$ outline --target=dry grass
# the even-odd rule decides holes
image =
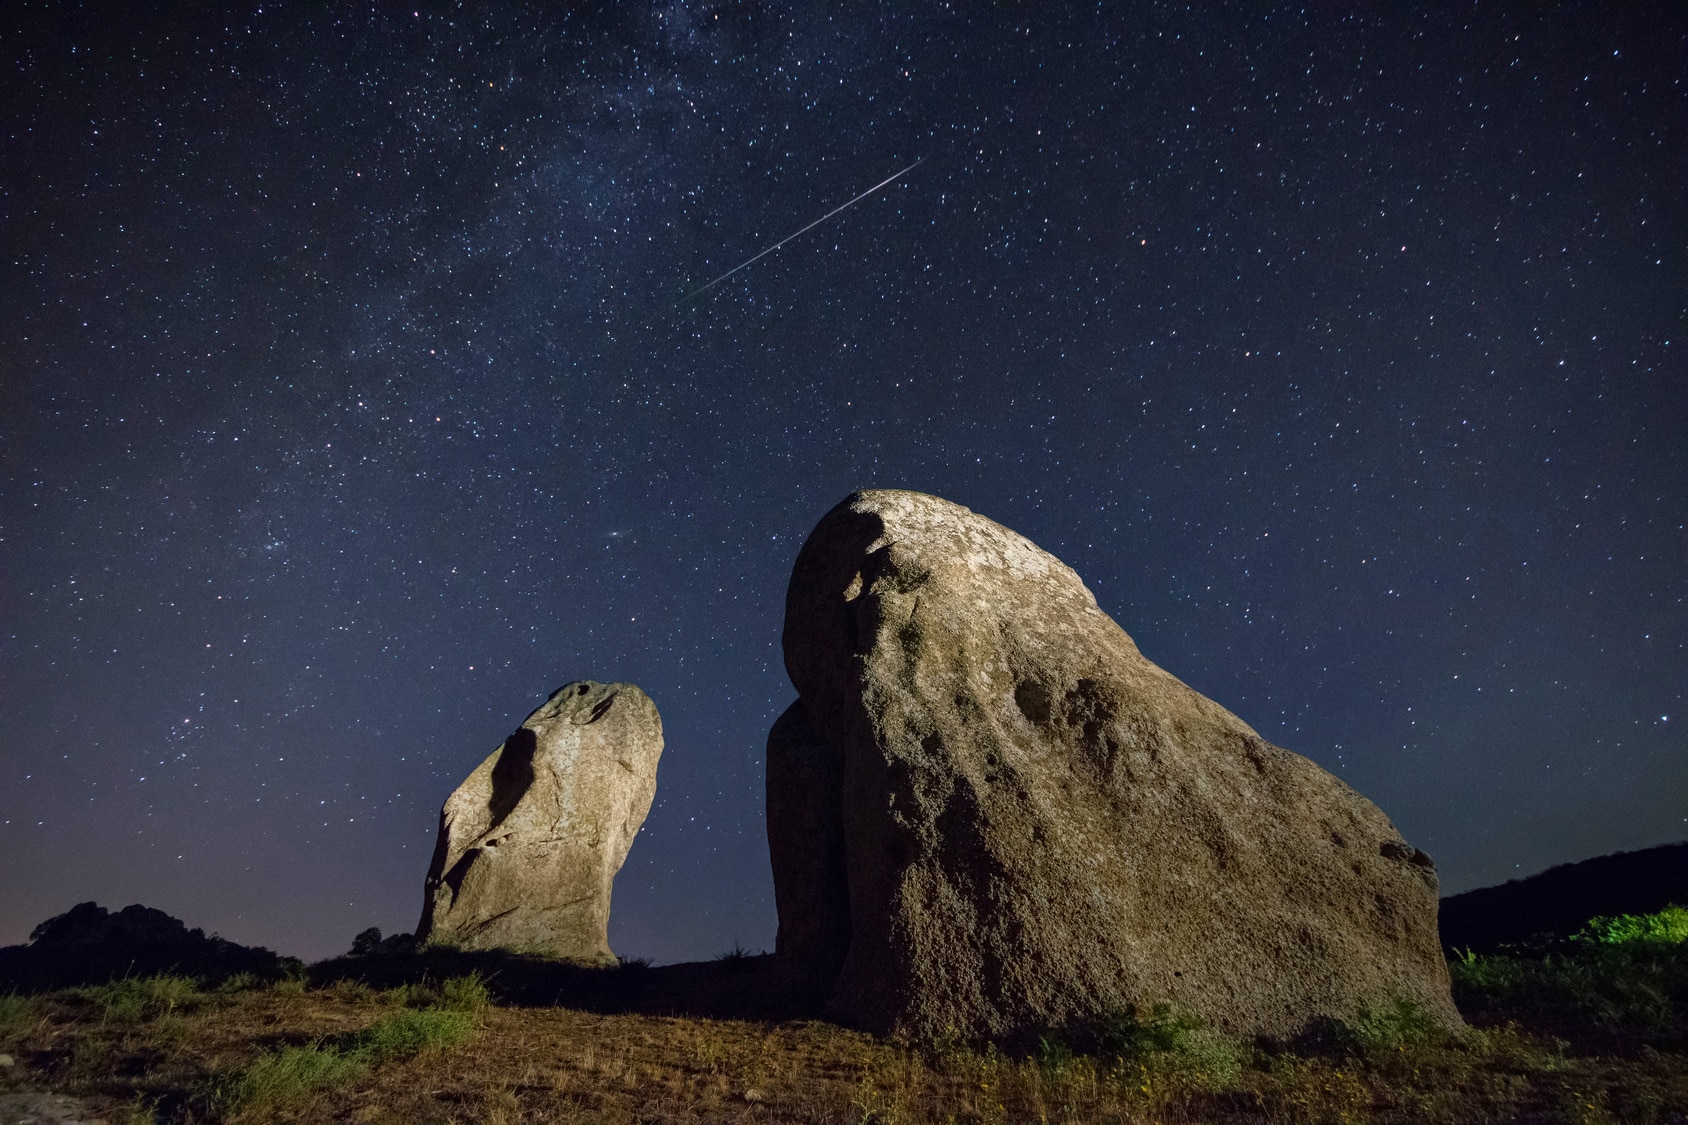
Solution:
[[[42,996],[9,1015],[0,1043],[21,1064],[0,1072],[0,1086],[26,1084],[90,1098],[110,1121],[439,1122],[878,1122],[1468,1122],[1472,1121],[1661,1122],[1688,1120],[1688,1063],[1681,1054],[1644,1049],[1627,1056],[1578,1056],[1555,1043],[1503,1026],[1452,1039],[1390,1042],[1384,1034],[1301,1055],[1215,1047],[1146,1032],[1137,1046],[1105,1059],[1074,1055],[1053,1043],[1030,1059],[957,1047],[922,1052],[822,1023],[774,1023],[591,1013],[562,1007],[490,1007],[478,983],[379,989],[351,981],[314,989],[293,985],[202,992],[156,983],[117,991],[122,1015],[112,1018],[108,995],[84,990]],[[461,1032],[436,1040],[408,1024],[456,1020]],[[253,1090],[273,1079],[278,1093],[243,1099],[226,1094],[244,1081]]]

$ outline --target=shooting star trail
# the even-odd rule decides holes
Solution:
[[[718,285],[733,275],[822,223],[892,183],[923,162],[923,157],[913,163],[788,236],[683,297],[676,305],[683,305]]]

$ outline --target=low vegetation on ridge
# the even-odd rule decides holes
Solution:
[[[261,981],[245,973],[214,982],[160,974],[0,1001],[0,1085],[74,1094],[113,1122],[678,1122],[682,1121],[917,1122],[1441,1122],[1502,1121],[1666,1123],[1688,1121],[1688,911],[1673,907],[1656,914],[1595,919],[1572,937],[1451,959],[1455,996],[1472,1027],[1450,1034],[1406,1002],[1385,1005],[1288,1045],[1233,1043],[1166,1005],[1115,1012],[1081,1035],[1047,1034],[1024,1056],[959,1042],[915,1044],[881,1040],[824,1023],[706,1019],[590,1011],[538,1002],[531,987],[502,989],[496,975],[431,975],[427,957],[341,960],[302,976]],[[747,955],[714,964],[717,973],[755,974],[767,959]],[[604,981],[646,981],[670,969],[599,970]]]

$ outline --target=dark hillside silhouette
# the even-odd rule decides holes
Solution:
[[[1618,853],[1554,867],[1532,876],[1443,898],[1440,908],[1440,935],[1445,949],[1487,951],[1501,944],[1523,942],[1539,936],[1565,937],[1575,932],[1593,916],[1650,913],[1673,903],[1688,906],[1688,841],[1630,852]]]
[[[99,983],[123,977],[170,973],[218,981],[241,971],[261,977],[277,977],[284,968],[283,960],[267,949],[244,946],[193,928],[159,910],[135,904],[114,913],[87,901],[34,927],[29,944],[0,948],[0,994]]]
[[[750,956],[650,969],[592,970],[546,960],[493,952],[472,954],[441,949],[422,956],[382,948],[379,956],[338,958],[318,964],[309,973],[316,984],[349,977],[385,985],[475,971],[489,977],[507,1004],[568,1003],[591,1011],[786,1019],[814,1013],[768,956]],[[1484,952],[1503,944],[1571,935],[1593,916],[1655,912],[1672,903],[1688,906],[1688,841],[1561,865],[1528,877],[1443,898],[1440,904],[1440,935],[1444,948]],[[137,905],[113,912],[86,902],[35,927],[30,944],[0,948],[0,992],[41,990],[169,971],[216,981],[239,971],[272,978],[296,963],[264,949],[246,947],[189,927],[164,912]]]

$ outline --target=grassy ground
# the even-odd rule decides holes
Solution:
[[[183,978],[150,978],[0,1001],[0,1051],[16,1061],[0,1068],[0,1091],[21,1085],[83,1097],[109,1121],[600,1122],[1260,1122],[1688,1122],[1688,968],[1681,940],[1583,938],[1549,947],[1455,960],[1456,995],[1475,1026],[1461,1035],[1438,1033],[1407,1007],[1387,1008],[1291,1050],[1227,1043],[1165,1010],[1119,1015],[1103,1027],[1098,1055],[1075,1054],[1053,1036],[1028,1058],[952,1044],[901,1045],[818,1022],[673,1017],[614,1010],[603,998],[686,993],[670,970],[612,970],[593,979],[595,1012],[541,1001],[547,978],[512,970],[508,989],[474,974],[442,977],[437,963],[389,963],[347,961],[319,969],[311,982],[233,980],[208,991]],[[713,989],[753,991],[758,959],[710,967],[692,994],[707,1000]]]

